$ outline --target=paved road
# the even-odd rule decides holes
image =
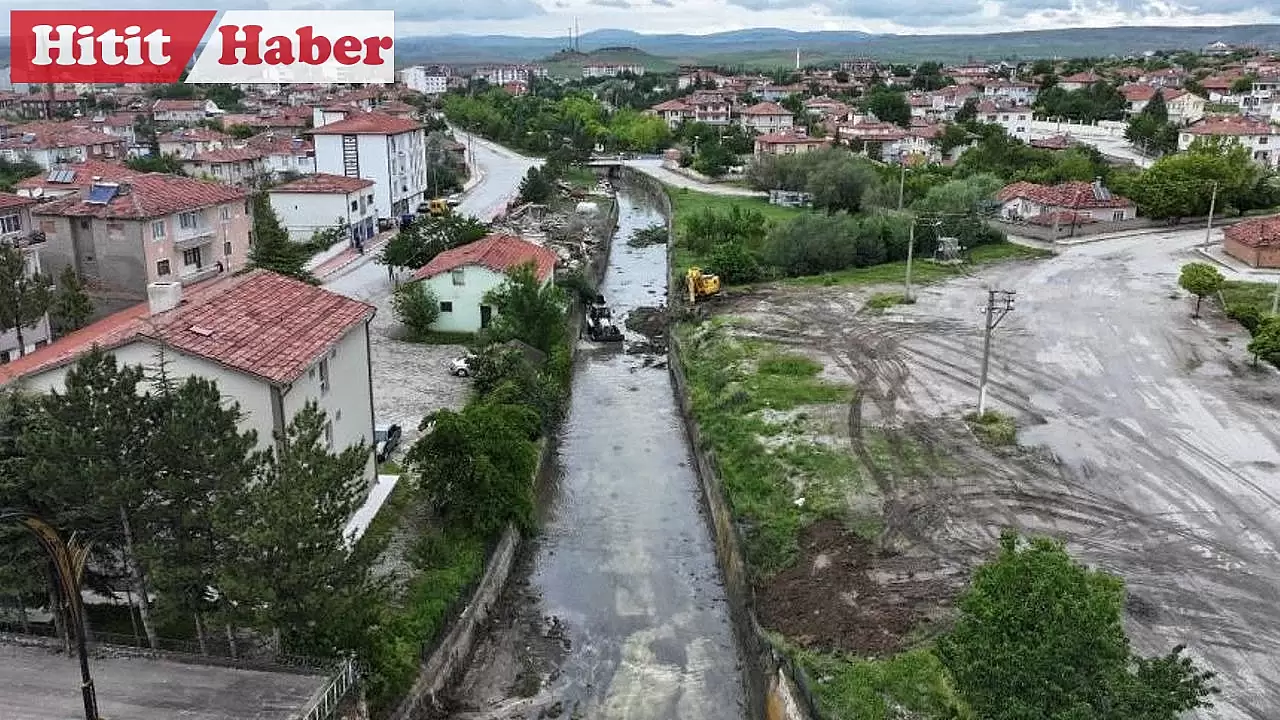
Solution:
[[[1071,134],[1072,139],[1093,146],[1106,155],[1133,161],[1140,168],[1150,167],[1154,161],[1150,158],[1139,153],[1130,142],[1121,137],[1116,137],[1070,133],[1070,128],[1057,126],[1046,123],[1036,123],[1042,127],[1033,127],[1031,137],[1035,139],[1042,139],[1065,134]]]
[[[643,158],[624,161],[626,165],[674,187],[691,189],[710,194],[727,196],[748,197],[763,197],[767,194],[727,185],[704,183],[664,168],[661,159]]]
[[[666,368],[650,366],[667,356],[627,355],[621,347],[584,346],[575,375],[569,414],[561,434],[554,480],[533,548],[527,551],[461,689],[459,720],[577,717],[599,720],[738,720],[745,715],[737,654],[713,546],[699,511],[699,494]],[[620,240],[661,219],[657,212],[639,205],[621,192],[619,229],[603,291],[619,322],[631,308],[660,304],[666,281],[665,246],[633,249]]]
[[[469,385],[465,380],[453,377],[446,370],[448,362],[464,351],[460,346],[409,343],[398,339],[402,329],[389,302],[395,285],[386,267],[376,262],[377,252],[370,252],[325,279],[325,288],[376,305],[378,311],[371,323],[371,358],[373,373],[374,409],[377,423],[399,423],[405,432],[403,446],[407,447],[417,436],[417,427],[423,415],[443,407],[459,407],[465,402]],[[500,212],[514,195],[527,169],[537,162],[477,138],[472,143],[475,160],[483,174],[482,180],[466,194],[457,211],[487,220]],[[464,133],[458,139],[465,144],[468,140]]]
[[[326,677],[283,673],[270,673],[124,657],[90,661],[101,717],[137,720],[288,720],[297,716],[310,698],[326,684]],[[0,644],[0,718],[7,720],[70,720],[84,715],[78,664],[74,658],[52,653],[43,648]]]

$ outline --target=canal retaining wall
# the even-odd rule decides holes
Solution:
[[[507,583],[522,541],[521,534],[514,525],[509,525],[487,558],[482,576],[465,598],[459,598],[458,605],[462,610],[452,616],[439,640],[428,649],[421,663],[419,675],[407,695],[389,716],[389,720],[411,720],[425,715],[428,710],[436,706],[438,695],[453,682],[466,667],[477,642]],[[602,250],[587,266],[585,273],[594,286],[599,284],[607,267],[618,216],[618,204],[615,200],[610,206],[609,211],[591,223],[592,231],[604,234],[605,240],[600,246]],[[535,474],[535,482],[541,485],[554,452],[554,442],[543,441]],[[569,337],[574,338],[583,321],[583,305],[575,299],[567,317]],[[573,343],[575,357],[577,353],[577,344]]]
[[[743,551],[743,542],[719,474],[714,450],[703,437],[690,405],[690,395],[676,332],[677,309],[683,306],[682,273],[673,272],[675,238],[674,215],[670,197],[661,183],[631,168],[617,168],[618,178],[630,187],[654,200],[667,220],[669,273],[676,279],[668,286],[667,303],[668,309],[669,371],[701,489],[706,518],[712,534],[729,604],[731,618],[743,663],[743,681],[752,720],[817,720],[818,714],[804,674],[777,648],[758,623],[755,611],[754,589]]]

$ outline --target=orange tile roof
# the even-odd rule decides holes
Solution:
[[[10,363],[0,367],[0,385],[70,363],[96,346],[108,350],[144,339],[280,385],[295,380],[322,354],[357,324],[368,321],[377,310],[372,306],[294,279],[257,269],[244,275],[228,277],[196,286],[176,309],[152,316],[145,302],[109,316]]]
[[[785,116],[790,117],[793,113],[775,102],[761,102],[747,108],[742,111],[742,115],[755,116]]]
[[[162,134],[157,137],[157,142],[164,143],[201,142],[226,141],[231,138],[228,134],[207,128],[201,127],[183,128]]]
[[[1103,208],[1119,208],[1133,205],[1131,201],[1121,196],[1100,193],[1093,183],[1075,181],[1049,186],[1024,181],[1020,181],[1004,187],[997,195],[997,200],[1002,203],[1021,198],[1029,199],[1041,205],[1072,209]]]
[[[152,107],[152,111],[202,111],[206,108],[205,100],[199,99],[170,99],[166,98],[156,100]]]
[[[1233,136],[1262,136],[1280,134],[1280,131],[1265,121],[1233,116],[1205,118],[1183,131],[1196,135]]]
[[[517,266],[534,261],[536,276],[543,281],[552,274],[557,261],[557,255],[552,251],[516,236],[492,234],[481,240],[441,253],[413,274],[412,279],[423,280],[468,265],[478,265],[502,274]]]
[[[323,173],[317,173],[271,188],[269,192],[274,193],[313,193],[348,194],[375,185],[374,181],[366,179],[335,175]]]
[[[192,158],[183,162],[202,163],[226,163],[245,162],[261,159],[266,156],[263,150],[250,147],[233,147],[194,153]]]
[[[37,199],[9,193],[0,192],[0,209],[8,209],[25,207],[34,204],[39,201]]]
[[[121,137],[80,127],[58,127],[50,125],[43,127],[24,126],[13,128],[13,134],[8,138],[0,142],[0,148],[17,150],[28,149],[52,149],[70,147],[83,147],[97,145],[123,144]],[[24,134],[34,135],[31,142],[24,141]]]
[[[142,174],[129,168],[121,163],[91,160],[82,162],[57,165],[38,175],[21,180],[13,186],[17,189],[51,188],[56,189],[84,189],[90,187],[95,176],[111,181],[116,181]],[[73,174],[70,181],[58,183],[48,181],[51,173],[60,170],[70,170]]]
[[[132,219],[162,217],[178,212],[197,209],[242,199],[248,196],[245,191],[226,184],[161,173],[149,173],[126,178],[129,192],[116,195],[108,204],[89,204],[78,195],[59,199],[43,204],[31,211],[38,215],[93,217],[108,219]]]
[[[342,120],[308,131],[311,134],[383,134],[388,135],[404,133],[421,129],[423,125],[413,120],[380,113],[371,112],[367,113],[356,113]]]
[[[1224,229],[1225,238],[1251,248],[1280,247],[1280,216],[1270,216],[1241,222]]]

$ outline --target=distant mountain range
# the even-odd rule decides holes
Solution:
[[[984,34],[932,35],[878,35],[849,31],[804,32],[773,28],[750,29],[702,35],[665,34],[652,35],[611,28],[583,33],[577,43],[582,52],[611,47],[630,47],[672,62],[738,64],[755,67],[792,66],[798,48],[802,63],[822,63],[865,54],[883,61],[905,62],[932,59],[950,62],[972,59],[992,60],[1141,54],[1147,51],[1184,49],[1197,50],[1215,42],[1271,48],[1280,47],[1280,23],[1218,27],[1149,27],[1081,28]],[[447,35],[399,38],[397,45],[397,61],[463,64],[536,61],[570,46],[568,36],[545,38],[493,35],[481,36]]]

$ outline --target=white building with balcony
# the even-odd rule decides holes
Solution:
[[[428,184],[425,156],[425,132],[423,126],[414,120],[380,113],[354,111],[341,120],[331,120],[327,113],[311,132],[315,146],[316,172],[372,180],[375,184],[375,207],[378,218],[391,218],[410,213],[424,200]]]
[[[438,95],[443,94],[448,90],[449,75],[438,68],[423,66],[412,66],[400,71],[401,80],[408,89],[427,95]]]
[[[30,277],[42,272],[38,249],[45,239],[32,226],[30,208],[37,203],[35,199],[7,193],[0,193],[0,247],[17,248],[22,255],[25,263],[25,273]],[[47,313],[32,323],[21,328],[0,329],[0,365],[6,364],[19,357],[35,351],[49,343],[51,336],[49,320]]]

